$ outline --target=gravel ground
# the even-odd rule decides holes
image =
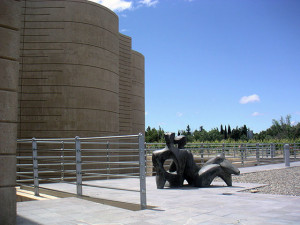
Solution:
[[[254,192],[267,194],[284,195],[300,196],[300,167],[289,167],[291,168],[278,169],[249,173],[245,173],[238,176],[233,176],[233,183],[252,183],[267,184],[267,186],[262,187],[250,190],[247,190],[247,192]]]

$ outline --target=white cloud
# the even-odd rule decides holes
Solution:
[[[177,117],[182,117],[183,115],[183,113],[179,112],[176,113]]]
[[[145,116],[149,115],[148,114],[147,110],[146,112],[145,110]]]
[[[254,112],[253,111],[252,116],[260,116],[264,114],[258,112]]]
[[[160,2],[157,0],[142,0],[138,2],[141,3],[139,4],[146,5],[148,7],[154,6]]]
[[[296,121],[291,121],[291,125],[293,126],[298,124],[297,123]]]
[[[260,97],[256,94],[252,94],[254,95],[247,96],[243,96],[240,100],[239,102],[242,104],[244,104],[256,102],[260,102]]]
[[[122,11],[133,8],[132,7],[133,1],[119,0],[88,0],[90,1],[98,3],[114,11]]]

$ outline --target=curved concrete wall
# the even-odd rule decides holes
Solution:
[[[133,134],[144,133],[145,129],[145,109],[144,86],[144,56],[138,52],[131,50],[131,38],[120,33],[119,54],[119,68],[120,82],[119,86],[120,106],[120,134]]]
[[[16,194],[15,190],[16,176],[16,149],[17,127],[17,121],[18,95],[17,91],[18,87],[19,65],[19,41],[20,35],[19,31],[20,17],[20,4],[18,1],[8,0],[1,0],[0,5],[0,68],[0,148],[0,224],[15,224],[16,218]]]
[[[82,0],[72,1],[67,0],[63,1],[27,1],[23,2],[24,23],[23,24],[21,46],[21,57],[20,116],[19,138],[46,137],[102,136],[119,134],[119,46],[118,17],[111,11],[100,5]]]
[[[131,65],[132,81],[132,98],[131,96],[132,102],[132,132],[136,134],[137,133],[143,133],[144,135],[145,129],[145,79],[144,75],[145,73],[144,62],[145,60],[143,55],[138,52],[134,51],[131,51],[132,67]]]
[[[132,89],[131,66],[131,38],[122,34],[120,34],[119,57],[119,74],[120,78],[119,87],[119,93],[120,109],[119,113],[120,123],[120,135],[132,134],[132,106],[131,108],[132,102],[131,95]]]

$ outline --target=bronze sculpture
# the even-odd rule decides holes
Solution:
[[[211,183],[215,177],[221,177],[228,186],[232,186],[232,174],[239,175],[240,171],[225,158],[224,154],[220,154],[206,162],[201,169],[195,162],[192,153],[184,148],[186,141],[186,136],[177,136],[176,138],[174,133],[166,133],[165,135],[166,147],[163,149],[154,151],[152,155],[152,159],[153,165],[156,171],[156,179],[157,189],[163,189],[167,181],[171,187],[182,187],[185,179],[189,185],[197,187],[208,187]],[[163,167],[165,161],[171,158],[173,161],[168,172]],[[174,147],[176,143],[179,147]]]

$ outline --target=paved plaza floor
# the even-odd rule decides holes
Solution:
[[[223,182],[214,182],[212,187],[208,188],[193,188],[186,186],[175,189],[156,189],[155,177],[147,177],[147,201],[148,209],[144,210],[139,210],[139,192],[128,191],[105,188],[83,187],[83,195],[90,196],[82,198],[73,197],[77,188],[73,185],[63,183],[55,184],[48,184],[42,185],[46,188],[50,188],[70,193],[67,197],[50,200],[19,202],[17,205],[17,224],[129,224],[136,224],[140,225],[155,224],[273,224],[300,224],[300,196],[287,196],[240,192],[246,189],[262,186],[264,184],[256,184],[234,183],[232,187],[227,187]],[[123,179],[121,180],[89,181],[88,183],[99,186],[112,187],[134,190],[139,190],[139,181],[136,179]],[[284,168],[284,164],[276,164],[274,165],[240,168],[241,173],[254,172],[258,171]],[[293,162],[290,166],[300,166],[300,162]]]

